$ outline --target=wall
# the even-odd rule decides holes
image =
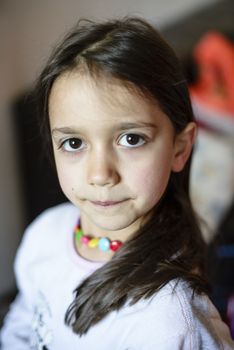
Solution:
[[[80,0],[71,0],[67,1],[61,0],[41,0],[39,1],[21,0],[19,8],[19,3],[13,0],[7,0],[8,6],[14,18],[15,27],[18,34],[18,41],[20,48],[19,65],[19,69],[21,73],[21,80],[22,84],[28,84],[39,70],[44,58],[47,56],[52,44],[56,42],[61,35],[79,18],[83,17],[96,18],[100,19],[108,17],[119,16],[129,14],[142,15],[159,26],[164,26],[171,22],[176,20],[197,9],[206,6],[210,3],[215,2],[214,0],[149,0],[142,1],[136,0],[97,0],[99,1],[88,0],[84,1]]]
[[[78,18],[85,17],[102,19],[108,17],[120,16],[128,14],[141,15],[160,27],[165,26],[170,23],[201,7],[217,1],[213,0],[147,0],[143,1],[135,0],[101,0],[97,1],[87,0],[71,0],[67,1],[57,0],[23,0],[19,1],[11,0],[1,0],[0,5],[0,53],[1,57],[0,72],[1,77],[0,84],[0,158],[1,162],[0,177],[0,295],[13,287],[14,283],[12,264],[15,251],[21,236],[22,229],[24,225],[23,200],[20,190],[17,162],[17,149],[10,111],[10,102],[22,91],[30,86],[46,58],[52,46]]]
[[[1,49],[0,80],[0,294],[4,293],[14,285],[14,280],[12,270],[12,263],[20,237],[20,233],[23,227],[23,217],[22,198],[17,174],[18,170],[17,165],[17,157],[15,153],[15,140],[12,123],[11,124],[10,103],[11,97],[16,94],[19,87],[18,73],[15,69],[16,65],[15,63],[16,59],[14,42],[15,36],[10,16],[9,17],[8,12],[0,8],[0,45]]]

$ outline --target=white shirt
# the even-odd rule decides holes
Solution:
[[[27,350],[31,349],[40,350],[146,350],[199,350],[203,349],[216,350],[227,350],[234,349],[234,344],[230,337],[229,329],[221,320],[217,311],[206,295],[191,297],[192,292],[185,282],[179,282],[173,292],[175,281],[170,282],[150,299],[142,300],[131,306],[127,303],[121,310],[111,312],[102,320],[90,329],[87,334],[81,337],[74,333],[64,322],[64,317],[68,307],[73,300],[73,292],[80,282],[103,264],[90,262],[82,258],[76,253],[73,243],[73,231],[79,216],[79,210],[70,204],[63,204],[46,211],[37,218],[27,229],[17,254],[15,265],[15,269],[19,293],[12,305],[4,323],[1,334],[2,350]]]

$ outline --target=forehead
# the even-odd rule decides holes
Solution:
[[[66,72],[59,77],[54,83],[49,98],[49,111],[50,121],[66,118],[67,121],[73,118],[78,118],[79,122],[84,121],[95,122],[97,119],[110,122],[115,120],[132,119],[140,118],[142,120],[153,121],[160,115],[166,117],[159,107],[156,101],[146,97],[133,86],[127,86],[116,79],[108,79],[104,78],[98,79],[94,79],[87,75],[83,75],[78,72]]]

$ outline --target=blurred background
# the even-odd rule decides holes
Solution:
[[[48,162],[42,149],[42,141],[36,126],[34,105],[27,97],[30,93],[35,79],[52,49],[67,30],[81,18],[102,19],[119,16],[130,15],[142,16],[150,21],[163,35],[175,50],[181,61],[189,85],[195,116],[199,125],[199,133],[194,152],[191,180],[191,193],[195,209],[206,222],[201,224],[204,237],[209,247],[209,256],[208,273],[213,289],[212,298],[223,318],[229,324],[234,336],[234,208],[234,38],[234,0],[228,0],[117,0],[66,0],[20,0],[0,0],[0,326],[10,301],[15,297],[16,289],[13,268],[14,257],[25,227],[44,209],[66,200],[60,191],[55,173]]]

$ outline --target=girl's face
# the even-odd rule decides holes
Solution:
[[[124,240],[139,228],[142,222],[150,216],[153,207],[157,204],[165,190],[172,170],[178,171],[178,158],[180,143],[175,135],[173,127],[169,119],[157,105],[129,90],[118,82],[114,80],[110,81],[105,80],[97,83],[89,77],[82,76],[77,73],[65,73],[54,82],[49,101],[49,114],[56,165],[59,179],[62,189],[71,202],[80,209],[83,229],[101,236],[103,234]]]

